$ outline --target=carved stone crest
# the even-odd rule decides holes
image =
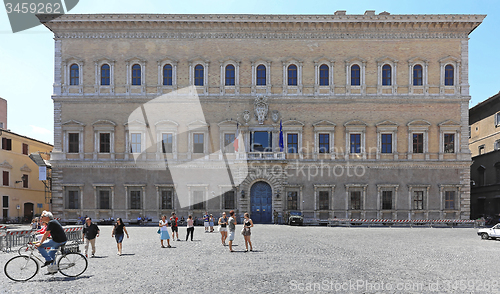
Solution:
[[[245,123],[247,123],[250,121],[251,115],[250,117],[250,112],[249,110],[245,110],[243,113],[243,119]]]
[[[280,117],[279,112],[278,110],[273,110],[271,116],[273,122],[276,123],[278,122]]]
[[[267,118],[268,110],[268,106],[267,97],[263,96],[260,96],[255,98],[254,107],[255,116],[259,123],[259,124],[263,124],[265,119]]]

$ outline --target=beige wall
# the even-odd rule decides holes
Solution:
[[[496,124],[495,126],[495,116],[498,114],[495,114],[478,121],[470,126],[471,128],[471,137],[469,140],[469,146],[473,157],[479,155],[479,147],[484,145],[484,151],[483,149],[482,154],[490,152],[495,150],[495,142],[500,139],[500,130]]]

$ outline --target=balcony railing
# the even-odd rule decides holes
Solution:
[[[247,153],[237,153],[237,157],[238,159],[259,160],[284,160],[285,158],[285,153],[283,152],[249,152]]]

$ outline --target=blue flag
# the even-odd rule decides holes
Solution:
[[[284,144],[283,133],[282,126],[282,122],[280,119],[280,127],[279,140],[279,144],[280,152],[283,152],[284,150]]]

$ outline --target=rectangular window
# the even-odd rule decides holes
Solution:
[[[319,134],[319,153],[330,153],[329,134]]]
[[[225,152],[228,153],[233,153],[235,152],[234,148],[234,144],[233,143],[235,139],[235,134],[231,133],[230,134],[226,133],[225,135],[224,133],[224,140]]]
[[[272,152],[272,132],[262,131],[256,131],[252,133],[251,134],[251,140],[252,152]]]
[[[102,153],[110,153],[110,145],[111,147],[110,140],[110,133],[100,133],[100,147],[99,152]]]
[[[235,192],[233,191],[229,191],[224,193],[224,200],[223,198],[224,204],[224,209],[234,209],[235,207]]]
[[[298,134],[287,134],[287,152],[290,153],[298,153]]]
[[[27,155],[28,155],[28,144],[23,143],[22,146],[22,154]]]
[[[28,176],[27,174],[23,174],[22,178],[23,188],[28,188]]]
[[[414,191],[413,196],[413,209],[416,210],[423,210],[423,198],[424,192],[422,191]]]
[[[8,217],[9,200],[9,196],[3,196],[2,199],[3,216],[4,219]]]
[[[382,210],[392,210],[392,191],[382,191]]]
[[[381,134],[381,153],[392,153],[392,134]]]
[[[8,138],[2,138],[2,149],[5,150],[12,150],[12,140]]]
[[[444,134],[444,153],[454,153],[454,135],[456,134]]]
[[[485,147],[486,146],[482,145],[478,147],[478,153],[479,155],[484,154],[484,151]]]
[[[351,134],[350,137],[350,153],[361,153],[361,134]]]
[[[79,209],[79,191],[75,190],[69,190],[68,193],[68,209]]]
[[[445,209],[451,210],[455,209],[455,191],[445,191]]]
[[[319,191],[319,210],[328,210],[330,209],[329,192],[327,191]]]
[[[351,210],[360,210],[361,208],[361,192],[359,191],[353,191],[350,193],[351,203]]]
[[[9,186],[9,172],[7,171],[3,171],[3,186]]]
[[[68,133],[68,153],[79,153],[79,133]]]
[[[130,191],[130,209],[141,209],[141,192],[140,190],[136,190],[134,191]]]
[[[193,194],[193,202],[192,209],[195,210],[201,210],[205,209],[204,192],[202,191],[194,191]]]
[[[298,192],[296,191],[289,191],[287,195],[287,209],[290,210],[298,210]]]
[[[421,133],[414,133],[413,136],[413,153],[423,153],[423,134]]]
[[[141,153],[141,134],[139,133],[132,133],[131,136],[131,153]]]
[[[110,191],[108,190],[100,190],[99,193],[99,204],[100,204],[99,208],[102,209],[110,209]]]
[[[202,133],[197,133],[193,134],[193,153],[204,153],[204,134]]]
[[[165,133],[167,134],[162,134],[162,152],[165,153],[173,153],[173,134],[169,133]]]
[[[161,205],[160,209],[164,209],[162,210],[169,209],[173,209],[173,191],[171,190],[162,190],[161,193]]]

